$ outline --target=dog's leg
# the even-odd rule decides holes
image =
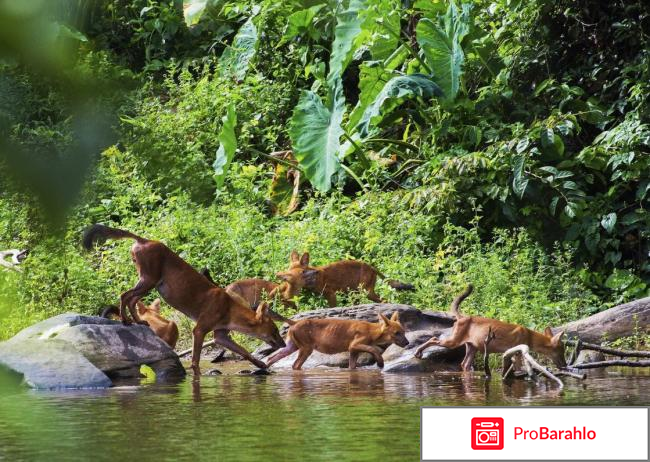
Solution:
[[[423,351],[427,349],[429,347],[434,345],[438,345],[440,341],[437,337],[433,337],[419,347],[417,349],[414,355],[416,358],[421,359],[423,355]]]
[[[349,369],[355,369],[357,365],[357,361],[359,353],[356,351],[350,351],[349,355]]]
[[[220,330],[214,330],[214,339],[216,343],[240,355],[247,360],[259,368],[263,369],[267,369],[267,364],[255,358],[245,349],[239,345],[230,338],[228,334],[229,330]]]
[[[472,368],[474,358],[476,353],[478,349],[473,345],[469,343],[466,343],[466,354],[464,359],[461,365],[463,371],[470,371]]]
[[[140,299],[148,294],[155,286],[155,281],[142,277],[133,288],[126,292],[121,297],[120,313],[124,324],[125,313],[126,315],[124,304],[128,307],[130,313],[133,320],[138,324],[149,325],[146,321],[141,320],[137,312],[136,304]]]
[[[367,295],[370,300],[375,302],[378,303],[384,303],[384,301],[375,293],[374,288],[375,287],[372,287],[368,289],[368,293]]]
[[[384,368],[384,363],[381,350],[376,347],[363,344],[352,344],[350,347],[350,351],[361,352],[367,352],[373,355],[379,368]],[[356,360],[355,363],[356,366]]]
[[[295,370],[300,370],[302,366],[304,363],[312,353],[314,351],[311,349],[300,349],[299,352],[298,356],[292,367]]]
[[[337,299],[336,292],[334,291],[327,291],[323,293],[328,303],[329,307],[336,307],[337,305]]]
[[[298,348],[290,339],[286,341],[286,346],[283,348],[277,351],[271,356],[266,360],[268,368],[273,364],[298,350]]]
[[[198,376],[200,375],[200,358],[203,346],[203,342],[205,337],[209,331],[209,329],[204,328],[201,324],[197,323],[193,330],[193,344],[191,366],[195,375]]]

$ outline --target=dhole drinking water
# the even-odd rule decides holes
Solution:
[[[451,306],[451,311],[457,319],[449,337],[441,339],[434,337],[423,344],[416,350],[415,356],[420,359],[424,350],[430,346],[437,345],[452,349],[465,345],[466,354],[460,366],[465,372],[471,369],[476,352],[483,349],[490,329],[494,336],[487,346],[487,353],[502,353],[515,346],[525,343],[531,350],[549,357],[558,368],[567,367],[564,355],[564,345],[561,339],[564,331],[553,335],[549,326],[543,334],[518,325],[512,324],[493,319],[476,316],[466,316],[460,313],[459,309],[460,303],[472,293],[473,286],[469,285],[463,293],[456,297]]]
[[[134,322],[146,324],[139,316],[136,310],[136,305],[139,300],[155,288],[167,303],[196,322],[193,332],[192,368],[195,374],[200,374],[199,361],[204,338],[210,332],[214,332],[215,343],[240,355],[258,367],[267,368],[266,364],[254,357],[229,337],[229,331],[234,330],[260,339],[278,348],[286,346],[276,326],[268,314],[268,304],[261,304],[255,312],[238,300],[230,296],[226,291],[212,283],[161,242],[146,239],[127,231],[96,224],[87,229],[83,237],[83,244],[86,249],[90,249],[95,241],[110,239],[131,239],[136,240],[131,249],[131,255],[139,276],[139,281],[133,288],[123,293],[120,298],[120,316],[123,323],[127,325],[131,323],[125,312],[128,307]]]
[[[361,289],[367,291],[368,298],[375,302],[382,303],[381,299],[375,292],[375,285],[378,277],[385,278],[376,268],[364,262],[353,260],[343,260],[316,267],[309,266],[310,255],[306,251],[301,257],[295,250],[290,254],[289,267],[287,271],[277,273],[277,277],[285,281],[287,285],[282,290],[282,298],[289,300],[299,293],[301,289],[305,288],[315,293],[325,296],[330,307],[337,306],[337,292],[347,292]],[[386,280],[387,284],[398,290],[415,290],[413,285],[394,280]]]
[[[350,351],[349,368],[354,370],[359,353],[364,352],[372,354],[376,361],[379,368],[383,368],[382,350],[377,346],[387,346],[393,343],[405,348],[409,343],[405,336],[405,332],[399,320],[399,312],[395,311],[390,319],[379,313],[379,322],[373,323],[365,321],[341,319],[306,319],[298,321],[290,321],[291,326],[288,331],[287,336],[286,347],[280,350],[270,357],[267,362],[269,366],[298,350],[298,356],[292,367],[298,371],[314,350],[326,354],[335,354]]]

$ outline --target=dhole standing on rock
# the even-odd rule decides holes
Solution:
[[[460,313],[459,308],[462,301],[470,295],[473,290],[473,286],[469,284],[465,291],[455,298],[451,306],[451,311],[457,319],[454,325],[450,336],[442,339],[434,337],[423,344],[416,350],[415,357],[422,358],[423,351],[430,346],[437,345],[452,349],[465,345],[466,349],[466,354],[461,364],[462,370],[467,371],[471,370],[475,354],[479,349],[483,350],[490,329],[494,337],[487,345],[487,353],[503,353],[513,347],[523,344],[527,345],[531,350],[549,357],[558,368],[566,367],[564,352],[564,345],[561,339],[563,331],[553,335],[549,326],[543,334],[518,325],[512,324],[493,319],[476,316],[465,316]]]
[[[384,364],[381,350],[378,346],[387,346],[394,343],[401,347],[406,347],[409,343],[405,335],[404,329],[399,321],[399,312],[395,311],[390,319],[379,313],[379,322],[373,323],[365,321],[342,319],[307,319],[296,321],[290,321],[291,326],[288,331],[287,336],[286,347],[273,354],[267,361],[268,366],[293,353],[299,351],[298,357],[291,368],[298,371],[314,350],[326,354],[335,354],[350,351],[349,368],[355,370],[358,356],[362,351],[372,354],[376,361],[379,368],[383,368]]]
[[[277,277],[285,281],[286,285],[281,293],[283,299],[289,300],[299,293],[301,289],[305,288],[317,294],[325,296],[331,308],[337,305],[337,292],[347,292],[359,290],[367,290],[369,300],[382,304],[381,298],[375,293],[375,286],[378,277],[385,278],[376,268],[364,262],[353,260],[343,260],[316,267],[309,266],[310,255],[306,251],[301,257],[295,250],[290,254],[289,267],[287,271],[277,273]],[[413,285],[394,280],[386,280],[387,284],[397,290],[415,290]]]
[[[123,293],[120,298],[120,316],[123,323],[127,325],[131,323],[126,314],[127,307],[134,321],[141,324],[148,324],[140,318],[136,310],[137,302],[155,288],[167,303],[196,322],[193,333],[192,368],[196,375],[200,374],[199,362],[204,338],[210,332],[214,332],[215,343],[242,356],[259,368],[267,368],[266,364],[255,358],[246,350],[229,337],[229,331],[234,330],[260,339],[277,348],[286,346],[276,326],[268,314],[268,304],[261,304],[255,312],[211,282],[161,242],[145,239],[127,231],[96,224],[87,229],[83,237],[83,246],[90,250],[95,241],[110,239],[131,239],[136,240],[130,251],[139,276],[139,281],[133,288]]]

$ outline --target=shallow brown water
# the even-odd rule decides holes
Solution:
[[[299,460],[402,461],[419,459],[419,418],[421,406],[464,406],[611,405],[649,405],[650,375],[647,371],[624,369],[592,372],[584,383],[567,377],[565,391],[559,395],[552,385],[536,385],[521,380],[506,385],[497,376],[488,381],[481,374],[441,373],[421,375],[383,374],[373,367],[356,371],[281,371],[269,376],[237,375],[237,371],[249,367],[241,362],[219,366],[225,375],[201,377],[198,381],[190,378],[173,385],[146,383],[100,391],[35,392],[8,386],[0,387],[0,458],[9,461],[30,460],[214,460],[218,461]]]

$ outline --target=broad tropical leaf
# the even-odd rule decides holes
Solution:
[[[364,113],[367,107],[371,104],[394,74],[387,70],[382,66],[376,63],[374,65],[365,62],[360,65],[359,88],[359,100],[355,108],[350,115],[348,123],[350,127],[356,127]]]
[[[283,36],[279,44],[280,45],[300,35],[307,33],[314,33],[318,32],[311,27],[313,20],[316,15],[326,4],[318,4],[306,9],[297,11],[288,16],[287,23]]]
[[[299,204],[300,190],[300,186],[302,182],[301,172],[296,167],[292,167],[286,164],[289,163],[295,165],[296,161],[291,151],[281,151],[270,154],[271,157],[281,159],[287,162],[276,162],[274,169],[274,175],[269,190],[269,199],[273,215],[277,215],[286,216],[296,210]]]
[[[524,156],[520,155],[516,155],[513,159],[513,181],[512,186],[513,190],[517,196],[521,199],[525,192],[528,185],[529,181],[524,172],[525,160]],[[552,207],[554,207],[558,204],[556,204]]]
[[[253,17],[250,17],[241,27],[233,40],[232,45],[225,50],[219,60],[219,65],[221,74],[235,79],[237,81],[241,81],[244,79],[250,63],[256,52],[258,44],[258,36],[257,29],[253,22]]]
[[[377,95],[373,102],[366,109],[357,127],[358,131],[362,137],[368,136],[371,130],[371,126],[377,125],[385,116],[406,100],[421,97],[425,99],[429,99],[435,96],[441,96],[442,92],[438,86],[427,76],[422,74],[413,74],[411,75],[394,77],[386,83],[382,90]]]
[[[454,100],[460,88],[460,81],[464,59],[464,54],[460,43],[470,30],[470,6],[464,3],[460,10],[452,0],[445,15],[436,22],[428,18],[421,19],[416,28],[417,40],[422,50],[428,65],[432,69],[434,81],[440,86],[447,100]]]
[[[360,32],[362,20],[359,14],[365,7],[365,1],[361,0],[350,0],[348,7],[337,14],[337,23],[335,29],[335,37],[332,46],[327,81],[331,94],[336,84],[335,81],[340,80],[343,72],[351,60],[354,49],[353,46],[355,39]]]
[[[303,91],[298,104],[295,109],[291,120],[289,132],[291,137],[294,155],[311,183],[318,191],[327,192],[331,187],[331,177],[340,170],[339,154],[341,148],[340,139],[343,134],[341,123],[344,111],[344,102],[340,80],[332,95],[332,103],[329,108],[324,105],[319,96],[310,91]]]
[[[208,4],[209,0],[183,0],[183,8],[184,18],[186,23],[188,27],[195,25],[200,19],[202,15]]]
[[[213,165],[217,187],[219,189],[223,186],[228,170],[235,153],[237,146],[237,142],[235,132],[235,128],[237,121],[234,104],[230,104],[227,109],[227,113],[222,119],[222,128],[218,138],[220,142]]]

